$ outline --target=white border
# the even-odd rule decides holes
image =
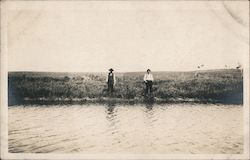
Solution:
[[[0,86],[1,92],[1,100],[0,98],[1,106],[1,149],[1,158],[0,156],[1,159],[5,159],[7,158],[8,146],[8,126],[7,128],[8,122],[8,105],[7,100],[8,94],[7,96],[8,87],[7,89],[8,84],[7,83],[8,81],[7,76],[8,78],[7,60],[7,25],[6,2],[3,2],[1,1],[1,24],[1,82]],[[2,16],[2,15],[6,15],[4,16]]]
[[[0,86],[1,92],[1,149],[1,159],[250,159],[249,152],[249,62],[250,62],[249,58],[249,54],[244,57],[245,60],[244,65],[244,126],[244,154],[198,154],[194,155],[188,154],[127,154],[37,154],[15,153],[8,153],[8,108],[7,95],[8,97],[7,91],[8,83],[7,85],[8,80],[7,57],[8,52],[7,43],[7,24],[6,24],[8,16],[6,10],[8,3],[7,1],[1,1],[1,82]]]

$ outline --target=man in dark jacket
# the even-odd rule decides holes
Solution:
[[[114,86],[116,82],[115,74],[112,72],[114,71],[112,68],[108,70],[110,71],[108,74],[106,80],[108,87],[108,89],[109,93],[113,93],[114,89]]]

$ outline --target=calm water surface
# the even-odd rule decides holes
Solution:
[[[168,154],[181,153],[207,154],[212,153],[243,153],[243,107],[238,105],[188,104],[138,105],[95,105],[77,105],[23,106],[15,106],[9,107],[9,152],[42,153],[119,153],[164,153]]]

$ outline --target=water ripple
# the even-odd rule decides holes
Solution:
[[[243,137],[242,106],[207,105],[183,104],[153,105],[140,105],[126,106],[111,104],[105,106],[99,105],[83,105],[61,106],[31,106],[27,107],[21,106],[13,107],[9,107],[9,152],[18,153],[22,152],[31,153],[93,153],[99,152],[104,153],[185,153],[198,154],[223,153],[238,154],[243,152]]]

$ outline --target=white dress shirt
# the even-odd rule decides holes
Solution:
[[[144,81],[148,81],[146,80],[151,81],[155,80],[154,79],[152,74],[150,73],[148,74],[147,72],[144,76]]]

